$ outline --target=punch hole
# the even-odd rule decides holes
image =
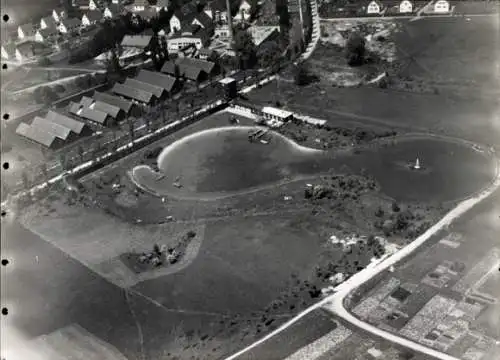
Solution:
[[[1,216],[3,217],[6,216],[7,212],[6,214],[6,211],[2,210],[1,212]]]
[[[7,315],[8,314],[8,310],[5,306],[3,309],[2,307],[2,315]]]
[[[2,266],[7,266],[9,263],[10,262],[6,259],[2,259],[1,262]]]
[[[8,22],[9,21],[9,17],[6,13],[4,16],[3,14],[3,20],[4,22]]]
[[[2,69],[7,70],[8,68],[7,64],[2,64]]]
[[[8,113],[4,113],[6,114],[3,114],[3,118],[4,120],[8,120],[10,116]]]
[[[3,165],[2,164],[4,170],[8,170],[9,168],[9,162],[4,162]]]

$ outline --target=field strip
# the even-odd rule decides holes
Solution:
[[[472,197],[461,202],[438,222],[430,228],[410,244],[400,250],[384,260],[371,269],[366,269],[354,275],[335,289],[336,292],[308,308],[300,313],[295,317],[261,339],[232,355],[226,358],[226,360],[232,360],[249,351],[282,332],[313,311],[328,304],[328,308],[331,312],[352,324],[372,334],[411,349],[437,358],[443,360],[460,360],[452,356],[400,337],[361,321],[344,308],[344,300],[352,291],[378,274],[402,260],[416,250],[434,235],[451,224],[453,220],[458,218],[464,214],[474,206],[491,195],[494,191],[500,187],[500,162],[498,158],[496,160],[496,171],[495,180],[487,187],[476,196]]]

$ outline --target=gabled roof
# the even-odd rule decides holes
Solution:
[[[142,69],[137,76],[136,79],[140,81],[159,86],[166,90],[166,91],[171,92],[175,85],[176,81],[175,77],[163,74]]]
[[[209,74],[213,71],[215,67],[215,63],[208,61],[204,60],[185,57],[183,58],[178,58],[177,63],[181,68],[185,66],[194,67],[196,67],[202,70],[208,74]]]
[[[62,125],[55,123],[51,121],[37,116],[30,125],[35,129],[48,132],[53,134],[59,138],[63,140],[67,140],[71,133],[70,129]]]
[[[161,98],[164,94],[165,90],[161,87],[147,83],[141,81],[136,79],[128,78],[125,81],[124,85],[134,88],[135,88],[149,92],[156,96],[157,98]]]
[[[43,38],[45,38],[57,35],[59,34],[59,30],[56,28],[49,27],[47,28],[38,30],[38,31]]]
[[[22,31],[25,36],[31,36],[35,34],[35,30],[33,25],[30,23],[22,25],[19,26],[19,27]]]
[[[125,35],[123,39],[122,38],[121,46],[124,47],[135,47],[139,48],[144,49],[150,45],[152,38],[152,36],[146,35]]]
[[[85,107],[89,107],[94,103],[94,99],[91,98],[86,96],[83,96],[80,100],[79,104],[84,106]]]
[[[204,28],[210,28],[213,26],[213,22],[211,18],[204,12],[202,12],[195,15],[192,21],[197,20],[201,23]]]
[[[29,125],[21,122],[16,130],[16,134],[20,135],[38,143],[47,147],[51,147],[54,143],[56,139],[55,135],[47,132],[40,129],[36,129]]]
[[[123,84],[117,83],[113,87],[112,91],[117,94],[122,96],[136,100],[145,103],[149,103],[153,100],[154,96],[152,93],[139,89],[129,87]]]
[[[89,11],[84,14],[90,22],[97,22],[101,20],[103,18],[103,14],[98,10],[92,10],[90,11]]]
[[[38,42],[28,40],[24,42],[17,44],[16,48],[22,56],[30,57],[42,52],[42,50],[46,49],[47,47],[42,44]]]
[[[108,120],[109,116],[106,112],[95,109],[84,107],[83,107],[79,113],[78,115],[89,120],[96,122],[102,125],[106,125],[106,120]]]
[[[124,9],[123,5],[119,4],[115,4],[111,3],[107,5],[106,8],[114,15],[122,13],[124,10]]]
[[[147,0],[135,0],[133,3],[133,5],[138,6],[143,6],[148,7],[149,5],[149,1]]]
[[[81,24],[81,20],[80,20],[76,18],[70,18],[66,19],[63,19],[61,23],[67,28],[72,28],[79,27]]]
[[[171,75],[175,75],[175,68],[176,66],[174,62],[170,60],[169,61],[165,61],[160,71],[163,73],[169,74]]]
[[[90,107],[92,108],[106,113],[110,116],[116,119],[119,116],[120,112],[124,112],[125,111],[116,106],[105,103],[101,101],[97,101]]]
[[[132,108],[133,104],[129,101],[123,99],[114,95],[106,93],[98,92],[94,92],[93,99],[97,101],[101,101],[107,104],[119,107],[123,110],[128,114]]]
[[[46,116],[46,119],[54,123],[56,123],[68,128],[72,131],[77,134],[81,134],[85,127],[87,126],[84,123],[71,118],[61,114],[55,112],[51,110],[50,109]]]
[[[193,80],[198,80],[198,79],[201,74],[203,70],[199,68],[195,67],[187,66],[183,66],[181,71],[182,75],[188,79]]]
[[[41,21],[42,19],[49,29],[51,27],[55,28],[57,26],[55,21],[53,17],[52,16],[48,16],[41,19]]]
[[[16,48],[16,44],[14,42],[10,42],[10,43],[3,44],[2,47],[7,53],[8,54],[13,56],[15,54]]]

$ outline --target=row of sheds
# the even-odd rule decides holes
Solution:
[[[16,133],[32,142],[47,148],[56,149],[60,148],[78,139],[92,134],[91,128],[83,122],[74,119],[54,111],[50,110],[44,118],[36,116],[30,124],[24,123],[20,123],[16,130]]]

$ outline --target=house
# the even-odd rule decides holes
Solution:
[[[214,37],[223,40],[225,40],[229,38],[229,28],[227,25],[223,25],[216,28],[214,32]]]
[[[153,6],[154,10],[155,10],[158,12],[162,10],[167,11],[169,3],[169,0],[157,0],[156,4],[154,5]]]
[[[239,21],[246,21],[250,19],[251,13],[251,7],[250,3],[246,0],[242,0],[240,4],[237,12],[234,17],[234,20]]]
[[[198,50],[197,56],[198,58],[204,60],[205,60],[212,57],[215,53],[215,51],[211,49],[207,48],[202,48]]]
[[[15,133],[38,145],[51,149],[58,149],[64,146],[64,141],[53,134],[31,126],[25,123],[21,122],[18,126]]]
[[[181,30],[182,28],[182,22],[184,18],[184,16],[180,11],[176,11],[172,16],[170,19],[169,23],[170,27],[170,32],[176,32]]]
[[[34,36],[35,34],[35,30],[32,24],[28,23],[30,24],[25,24],[18,27],[18,38],[21,40],[23,40]]]
[[[40,24],[40,29],[52,28],[56,28],[57,26],[56,22],[52,16],[48,16],[41,19]]]
[[[201,12],[201,13],[196,14],[192,22],[191,23],[192,25],[196,25],[210,33],[212,32],[214,25],[212,19],[205,12]]]
[[[413,3],[409,0],[404,0],[399,3],[399,13],[412,13],[413,11]]]
[[[44,54],[47,50],[46,46],[34,41],[27,41],[16,45],[15,55],[16,59],[20,62],[22,62],[32,58],[38,55]]]
[[[99,7],[99,3],[98,5],[97,0],[89,0],[89,2],[88,9],[92,11],[94,11],[98,9]]]
[[[139,81],[141,80],[131,78],[127,78],[124,83],[124,85],[134,88],[146,91],[153,94],[157,99],[164,100],[168,97],[168,92],[162,87],[145,82]]]
[[[64,15],[63,11],[59,9],[53,9],[52,12],[52,17],[54,20],[56,24],[60,22],[63,19]]]
[[[89,9],[90,1],[88,0],[72,0],[72,7],[81,10],[87,10]]]
[[[114,122],[119,122],[125,119],[126,118],[126,114],[124,110],[117,106],[108,104],[104,102],[100,101],[94,101],[93,103],[89,105],[89,108],[92,109],[98,110],[106,113],[110,116],[116,121]]]
[[[69,112],[80,117],[86,119],[103,126],[112,126],[114,123],[114,119],[110,115],[103,111],[93,109],[80,103],[71,102]]]
[[[98,10],[91,10],[93,11],[89,11],[85,14],[82,17],[81,23],[83,27],[86,27],[95,24],[99,22],[103,19],[103,14]]]
[[[444,0],[438,0],[433,4],[434,13],[446,13],[450,12],[450,4],[448,1]]]
[[[111,105],[118,107],[124,111],[127,116],[131,114],[133,112],[134,108],[134,104],[131,102],[118,97],[111,94],[99,92],[95,91],[93,95],[93,100],[102,102]]]
[[[156,102],[156,97],[152,93],[145,91],[141,89],[133,88],[120,83],[116,83],[112,89],[112,92],[122,97],[135,101],[144,105],[154,105]]]
[[[140,50],[144,52],[147,52],[151,45],[153,40],[153,36],[147,35],[125,35],[123,39],[122,38],[121,46],[124,50],[127,49],[131,49]]]
[[[195,46],[198,50],[208,45],[210,41],[210,38],[205,31],[200,31],[195,34],[189,33],[187,32],[174,35],[169,39],[168,38],[167,47],[169,52],[177,52],[182,49],[188,46]]]
[[[215,0],[208,4],[205,10],[205,13],[210,16],[215,23],[221,23],[226,24],[228,20],[227,13],[226,3],[225,0]]]
[[[215,63],[212,62],[199,59],[184,57],[185,58],[179,58],[176,63],[180,66],[181,70],[184,67],[195,67],[201,69],[206,75],[211,76],[215,75],[217,70],[216,67]]]
[[[150,7],[149,1],[147,0],[135,0],[131,7],[131,10],[134,12],[144,11],[146,8]]]
[[[265,42],[276,39],[279,35],[279,30],[280,30],[279,26],[251,26],[248,31],[252,37],[254,44],[258,47]]]
[[[70,18],[68,19],[64,19],[60,22],[59,27],[59,31],[64,34],[69,33],[71,33],[80,29],[81,25],[81,23],[80,19],[74,18]]]
[[[135,13],[135,15],[139,17],[144,20],[144,21],[149,22],[156,17],[158,17],[158,12],[151,8],[147,8],[147,9]]]
[[[43,43],[53,41],[58,35],[59,37],[59,30],[56,28],[48,27],[50,28],[46,28],[38,30],[35,35],[35,41]]]
[[[273,120],[277,120],[282,122],[286,122],[293,119],[293,113],[288,111],[272,107],[267,106],[262,108],[262,114],[265,119]]]
[[[137,80],[154,85],[161,87],[170,94],[174,92],[178,88],[179,84],[176,78],[173,76],[168,75],[141,69],[136,77]]]
[[[49,121],[64,126],[69,129],[80,137],[92,135],[92,130],[84,123],[80,121],[76,120],[64,115],[58,113],[50,109],[45,118]]]
[[[191,81],[202,82],[208,78],[208,74],[203,71],[203,69],[181,61],[188,58],[177,59],[177,62],[170,61],[166,61],[162,67],[161,72],[175,77],[177,75]]]
[[[70,130],[71,129],[60,124],[51,121],[47,119],[36,116],[32,122],[31,126],[36,129],[40,129],[42,131],[48,132],[54,135],[62,140],[66,143],[71,142],[77,139],[78,135]]]
[[[124,11],[124,7],[120,4],[116,4],[112,3],[105,7],[103,14],[105,18],[113,18],[117,17],[123,13]]]
[[[368,4],[366,8],[366,12],[368,15],[381,14],[383,7],[381,3],[380,3],[376,0],[371,0]]]
[[[16,44],[14,43],[8,43],[1,46],[1,57],[4,59],[10,60],[16,57]]]

